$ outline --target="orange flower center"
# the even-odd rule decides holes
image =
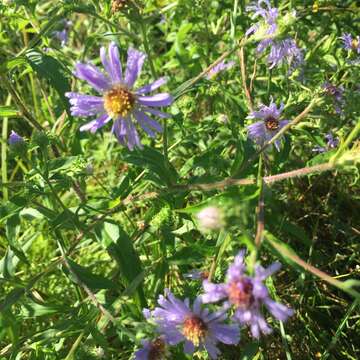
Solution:
[[[266,118],[265,121],[265,125],[268,130],[273,131],[278,129],[279,127],[279,122],[276,118],[269,116],[271,117]]]
[[[231,303],[235,305],[236,307],[245,308],[249,307],[253,301],[253,297],[252,293],[253,287],[252,282],[246,279],[241,280],[243,281],[234,281],[230,283],[228,289],[227,288],[228,296],[228,297]]]
[[[126,88],[120,85],[115,85],[112,89],[105,93],[103,98],[104,100],[104,107],[106,111],[112,118],[116,118],[120,116],[124,117],[128,115],[128,114],[132,109],[134,105],[135,101],[135,96]]]
[[[202,319],[196,316],[193,316],[186,318],[183,324],[183,327],[182,332],[186,339],[187,339],[192,342],[195,346],[199,345],[201,340],[206,336],[207,330],[207,326]]]
[[[165,345],[164,341],[160,338],[156,338],[151,344],[150,350],[148,355],[148,359],[151,360],[157,360],[161,359],[165,352]]]

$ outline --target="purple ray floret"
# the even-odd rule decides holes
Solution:
[[[237,344],[240,338],[238,326],[233,324],[226,324],[226,311],[221,311],[210,313],[208,309],[202,307],[202,302],[200,297],[196,298],[191,308],[188,298],[184,301],[178,299],[168,290],[166,296],[160,296],[158,300],[159,307],[157,307],[152,311],[151,316],[158,326],[158,332],[164,335],[167,344],[174,345],[184,342],[184,352],[188,354],[193,354],[196,348],[202,349],[206,349],[209,354],[211,359],[216,359],[221,352],[216,345],[220,342],[227,344]]]
[[[287,124],[288,124],[288,120],[279,120],[284,106],[282,103],[279,109],[272,100],[269,106],[261,104],[258,111],[254,111],[248,115],[247,119],[261,119],[261,120],[251,125],[247,126],[248,134],[251,139],[259,145],[262,146],[266,142],[270,140],[277,132]],[[274,144],[278,152],[280,148],[280,140],[276,140]]]
[[[169,118],[170,115],[158,109],[159,108],[171,105],[173,100],[171,95],[167,93],[159,93],[155,95],[147,95],[166,83],[166,79],[161,78],[138,89],[134,89],[134,85],[141,71],[146,55],[140,51],[130,48],[128,49],[127,64],[124,75],[118,49],[113,41],[109,46],[107,51],[103,46],[100,50],[100,57],[105,73],[95,66],[89,63],[80,63],[76,64],[75,76],[85,81],[101,95],[96,96],[70,92],[65,94],[70,100],[72,116],[85,117],[95,116],[96,118],[80,127],[80,131],[86,131],[95,132],[112,120],[113,122],[112,131],[119,142],[132,150],[136,147],[142,148],[136,123],[151,137],[155,137],[156,132],[162,132],[162,126],[151,117]]]
[[[245,251],[240,251],[234,260],[233,264],[230,265],[227,272],[226,282],[221,284],[214,284],[205,280],[203,283],[205,293],[201,296],[204,303],[212,303],[220,301],[224,301],[225,307],[235,306],[234,318],[243,325],[249,325],[253,337],[259,338],[260,333],[269,334],[272,330],[261,313],[261,307],[264,305],[274,318],[284,321],[293,314],[292,310],[286,306],[276,302],[271,299],[267,288],[263,283],[264,280],[278,270],[282,266],[276,262],[264,269],[261,265],[256,265],[254,277],[246,275],[246,266],[244,260]]]
[[[334,138],[333,134],[329,133],[325,135],[325,137],[327,141],[326,146],[322,146],[316,145],[312,150],[312,151],[320,153],[323,153],[336,148],[337,147],[339,143],[339,139],[338,137]]]

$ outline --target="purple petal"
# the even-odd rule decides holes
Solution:
[[[134,84],[140,73],[146,56],[145,54],[137,50],[130,48],[129,47],[128,52],[127,65],[125,75],[125,82],[127,86],[131,88]]]
[[[148,106],[160,107],[163,106],[170,106],[173,101],[173,99],[171,95],[167,93],[161,93],[151,96],[144,96],[138,97],[138,101],[141,105]]]
[[[91,116],[100,113],[104,112],[103,101],[101,97],[94,96],[81,94],[72,92],[68,92],[64,95],[69,98],[69,101],[71,105],[71,112],[73,116]]]
[[[147,112],[148,112],[153,115],[158,116],[161,118],[170,118],[173,116],[170,114],[166,113],[159,110],[147,107],[142,107],[142,111]]]
[[[149,117],[144,113],[140,111],[134,111],[134,115],[136,119],[144,130],[151,136],[154,136],[150,134],[153,133],[152,129],[156,130],[158,132],[162,132],[163,129],[159,123]]]
[[[142,94],[154,91],[155,90],[166,83],[167,81],[167,79],[163,77],[158,79],[152,83],[144,86],[137,90],[136,93],[137,94]]]
[[[109,51],[109,64],[111,71],[112,77],[112,81],[115,83],[120,83],[122,80],[122,67],[119,55],[118,47],[116,46],[115,42],[111,42],[109,46],[108,53]]]
[[[194,353],[195,349],[195,347],[193,343],[187,340],[186,340],[184,344],[184,351],[185,353],[190,355]]]
[[[205,343],[205,347],[211,358],[212,359],[217,359],[217,358],[220,353],[220,351],[213,342],[212,343],[210,339],[207,339]]]
[[[90,131],[91,133],[95,133],[98,129],[102,127],[110,121],[112,119],[106,114],[102,114],[98,119],[94,120],[91,121],[80,127],[80,131]]]
[[[239,326],[235,325],[227,325],[217,324],[213,326],[212,327],[213,333],[216,338],[221,342],[227,344],[233,344],[233,345],[237,344],[240,340],[240,335]]]
[[[276,302],[268,298],[264,302],[265,305],[271,314],[277,319],[281,321],[286,321],[288,317],[292,316],[294,312],[293,311],[293,310],[282,304]]]
[[[87,81],[93,88],[101,93],[109,89],[111,84],[109,80],[98,68],[91,64],[77,63],[76,68],[75,75],[80,79]]]
[[[266,269],[259,265],[257,265],[255,266],[255,270],[256,278],[260,279],[258,280],[263,280],[270,276],[276,272],[279,271],[281,267],[281,263],[277,262],[275,262],[266,268]]]
[[[227,294],[223,285],[213,284],[206,280],[203,281],[203,286],[205,294],[202,295],[202,299],[203,303],[211,303],[216,302],[226,297],[228,295]]]

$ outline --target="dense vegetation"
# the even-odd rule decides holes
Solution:
[[[355,0],[258,0],[137,0],[67,1],[3,0],[0,5],[0,117],[1,121],[0,252],[0,359],[241,359],[360,359],[359,285],[360,265],[359,221],[360,43],[359,5]]]

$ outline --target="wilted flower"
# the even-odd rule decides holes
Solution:
[[[270,140],[277,132],[287,124],[288,124],[288,120],[279,120],[279,119],[284,107],[283,103],[281,103],[279,110],[275,104],[272,100],[269,106],[261,104],[258,111],[254,111],[248,115],[247,119],[260,119],[262,120],[248,126],[247,127],[249,137],[259,145],[262,146],[266,142]],[[280,140],[276,140],[274,145],[279,152],[280,146]]]
[[[15,146],[15,145],[24,143],[24,139],[14,131],[12,130],[9,136],[8,142],[10,146]]]
[[[232,68],[235,64],[234,60],[227,63],[226,64],[224,60],[222,61],[211,69],[207,74],[206,77],[210,80],[214,78],[219,72]]]
[[[209,276],[209,271],[193,270],[186,274],[184,274],[184,277],[190,278],[192,280],[204,280],[208,278]]]
[[[196,217],[199,223],[201,229],[206,230],[214,230],[219,229],[222,227],[223,223],[223,218],[221,210],[218,207],[214,206],[208,206],[199,211],[196,215]]]
[[[161,133],[162,129],[160,124],[148,116],[148,114],[166,118],[171,116],[154,108],[171,105],[172,101],[171,95],[167,93],[161,93],[151,96],[143,95],[153,91],[167,82],[164,78],[160,78],[152,83],[144,86],[137,90],[133,89],[134,84],[140,73],[146,54],[129,47],[128,53],[127,66],[124,76],[123,76],[119,53],[116,45],[113,41],[108,47],[108,57],[104,46],[100,50],[100,57],[107,74],[103,74],[97,67],[91,64],[77,63],[75,75],[85,81],[102,95],[102,97],[70,92],[65,94],[70,100],[72,115],[86,117],[96,115],[100,117],[82,126],[79,131],[89,131],[93,133],[113,119],[112,131],[120,143],[127,146],[131,150],[137,147],[142,147],[135,124],[136,121],[149,136],[154,137],[156,131]]]
[[[161,360],[165,358],[166,352],[166,344],[163,336],[159,336],[159,337],[152,341],[148,340],[143,340],[141,341],[143,346],[142,348],[135,352],[135,360]]]
[[[61,46],[65,46],[68,40],[68,32],[72,24],[72,21],[67,20],[63,20],[62,25],[63,23],[64,28],[62,30],[53,32],[54,37],[58,39],[61,43]]]
[[[325,135],[327,142],[325,147],[323,146],[318,146],[318,145],[313,148],[312,151],[320,153],[324,153],[325,152],[333,149],[337,147],[339,143],[339,138],[334,138],[334,136],[330,133],[329,133]]]
[[[113,13],[120,11],[125,6],[128,1],[129,0],[112,0],[111,5],[111,9]]]
[[[343,45],[344,49],[348,50],[352,50],[358,52],[356,53],[360,54],[360,36],[358,36],[353,38],[352,35],[348,33],[344,33],[340,38],[343,42]]]
[[[325,82],[323,86],[324,92],[329,96],[333,97],[335,108],[335,110],[339,115],[342,111],[342,109],[344,105],[344,97],[343,99],[344,90],[343,86],[336,86],[328,82]]]
[[[284,305],[276,302],[271,299],[267,288],[263,283],[264,280],[275,272],[281,267],[280,263],[274,263],[266,269],[259,265],[255,266],[255,275],[251,277],[245,274],[246,266],[244,262],[244,257],[245,251],[240,251],[238,255],[234,258],[234,263],[229,266],[227,273],[226,282],[221,284],[215,284],[211,283],[206,280],[203,283],[205,293],[201,296],[204,303],[213,303],[221,300],[225,302],[226,307],[234,306],[235,310],[234,318],[244,325],[245,324],[249,325],[253,337],[258,338],[260,333],[269,334],[272,330],[261,313],[261,308],[263,304],[273,316],[280,321],[284,321],[293,314],[292,310]]]
[[[174,345],[184,342],[184,352],[191,355],[197,348],[201,349],[205,348],[212,359],[216,359],[220,352],[216,345],[220,342],[227,344],[237,344],[240,338],[238,326],[225,324],[226,316],[224,311],[209,313],[209,309],[202,309],[202,303],[200,297],[196,298],[191,310],[188,298],[184,301],[179,300],[169,291],[167,291],[167,298],[160,296],[158,300],[160,307],[156,307],[151,314],[153,319],[158,324],[158,331],[163,334],[167,343]]]

